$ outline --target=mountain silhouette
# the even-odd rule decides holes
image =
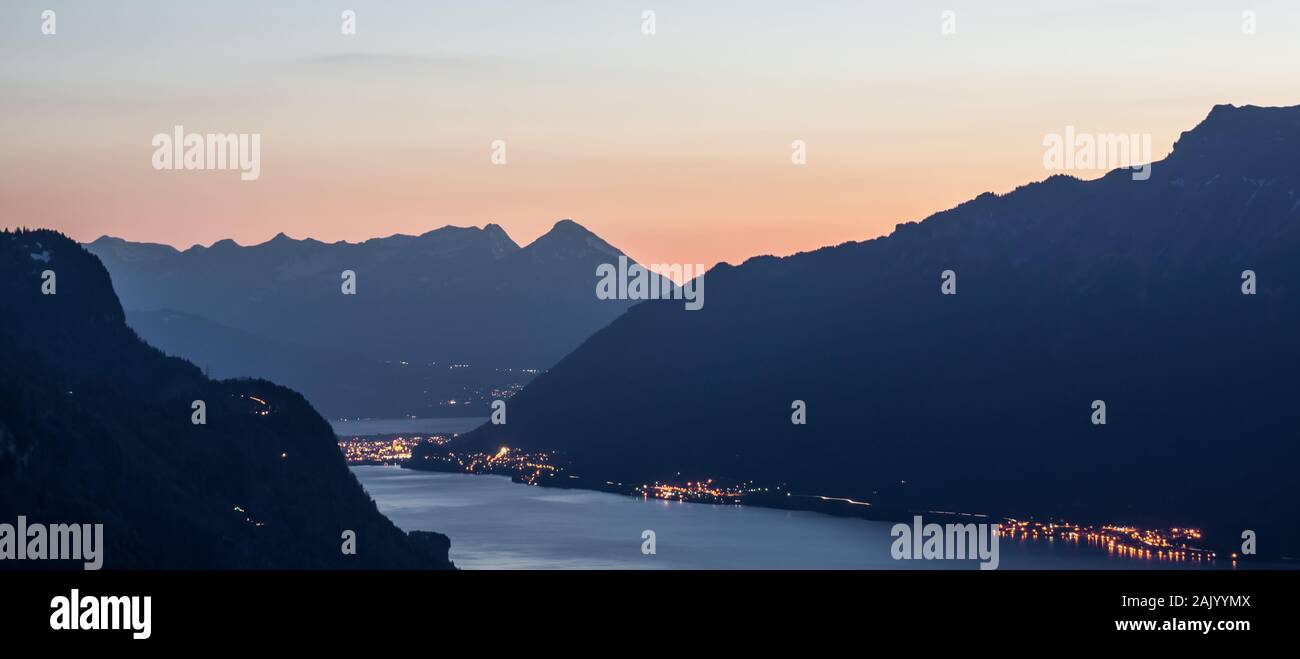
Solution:
[[[1300,544],[1292,520],[1297,493],[1300,349],[1300,109],[1219,105],[1140,181],[1122,169],[1088,182],[1059,174],[1004,194],[986,194],[880,237],[781,258],[766,256],[708,271],[709,302],[698,312],[665,302],[642,302],[598,332],[510,401],[507,425],[483,427],[462,438],[463,446],[558,450],[573,463],[575,473],[630,482],[724,478],[788,484],[791,492],[876,499],[885,492],[927,510],[1070,516],[1080,520],[1205,527],[1222,546],[1238,543],[1244,529],[1259,533],[1261,552],[1295,556]],[[807,425],[792,424],[792,403],[806,402]],[[956,274],[956,295],[941,293],[942,272]],[[1244,270],[1257,276],[1257,294],[1243,295]],[[1093,424],[1094,400],[1106,404],[1106,424]]]
[[[531,244],[521,248],[495,223],[479,228],[444,227],[418,236],[398,235],[355,243],[296,240],[281,233],[263,244],[243,247],[229,240],[179,251],[172,247],[103,237],[86,246],[104,262],[128,313],[128,321],[151,345],[193,361],[220,377],[249,376],[270,377],[301,391],[328,416],[445,416],[486,413],[486,398],[452,408],[437,403],[466,398],[466,391],[481,392],[521,385],[531,378],[519,369],[545,369],[631,305],[628,301],[596,299],[596,266],[616,261],[621,252],[570,219],[561,221]],[[356,295],[342,295],[342,274],[346,269],[356,274]],[[461,370],[466,363],[479,371]]]
[[[101,261],[73,241],[54,231],[0,232],[0,386],[0,520],[12,525],[18,516],[42,524],[103,524],[105,568],[399,568],[416,569],[449,568],[447,537],[433,533],[404,533],[382,516],[346,466],[329,425],[297,393],[263,380],[209,380],[191,363],[165,355],[141,341],[129,327]],[[2,561],[0,567],[38,569],[47,566],[39,562]],[[206,424],[193,424],[193,401],[205,403]],[[344,531],[355,532],[356,554],[342,552]],[[42,292],[45,271],[53,272],[53,295]],[[154,248],[144,247],[134,254],[145,259]]]

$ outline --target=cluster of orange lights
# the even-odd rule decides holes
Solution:
[[[447,437],[439,436],[399,436],[384,439],[355,437],[348,439],[340,439],[339,446],[348,464],[399,464],[410,459],[414,448],[420,444],[429,443],[441,446],[447,441]]]
[[[1216,553],[1188,545],[1188,541],[1202,539],[1200,530],[1191,528],[1145,529],[1130,526],[1108,525],[1095,526],[1074,524],[1066,522],[1041,522],[1008,519],[999,526],[999,535],[1013,539],[1047,540],[1051,541],[1060,540],[1106,549],[1111,556],[1149,560],[1174,561],[1213,561]]]
[[[502,447],[494,453],[458,453],[450,451],[444,456],[434,456],[426,455],[425,459],[434,459],[449,463],[468,473],[490,473],[513,472],[519,476],[522,482],[532,485],[536,484],[543,477],[550,477],[562,470],[550,462],[550,453],[526,453],[506,447]]]
[[[654,498],[667,500],[690,501],[734,501],[744,495],[745,491],[737,487],[729,487],[715,486],[712,478],[704,481],[689,481],[682,485],[667,484],[663,483],[643,484],[633,489],[644,498]]]

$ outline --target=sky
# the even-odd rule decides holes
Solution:
[[[906,2],[757,0],[363,1],[85,2],[8,0],[0,16],[0,226],[52,227],[86,242],[105,234],[184,247],[228,238],[254,245],[281,233],[333,242],[497,222],[521,245],[570,217],[644,263],[713,263],[764,254],[782,255],[881,235],[988,191],[1001,193],[1045,177],[1044,136],[1066,131],[1149,135],[1156,160],[1217,104],[1300,105],[1300,3],[1279,1]],[[152,138],[178,125],[187,132],[260,134],[260,177],[247,182],[231,171],[156,171]],[[355,11],[356,34],[341,34],[343,10]],[[506,164],[492,164],[493,142],[505,141]],[[46,9],[55,11],[55,35],[41,33]],[[793,141],[805,144],[806,164],[792,163]],[[654,34],[645,34],[645,11],[654,11]]]

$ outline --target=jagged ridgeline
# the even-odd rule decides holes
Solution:
[[[167,356],[142,342],[127,325],[107,272],[98,259],[70,239],[54,231],[0,232],[0,522],[12,525],[20,515],[32,523],[103,524],[103,559],[105,568],[449,568],[447,537],[431,533],[406,534],[384,518],[345,466],[330,426],[295,392],[262,380],[211,381],[189,362]],[[59,565],[46,562],[5,560],[0,568],[32,569]],[[193,424],[193,401],[204,401],[206,423]],[[356,554],[343,553],[343,532],[354,531]]]
[[[125,307],[130,311],[167,310],[186,313],[277,342],[327,347],[330,351],[412,362],[452,360],[503,367],[549,367],[588,336],[632,305],[625,300],[599,300],[594,294],[597,266],[615,261],[623,253],[573,221],[563,220],[532,243],[520,248],[498,224],[480,228],[446,226],[417,236],[397,235],[354,243],[325,243],[312,239],[295,240],[282,234],[260,245],[240,246],[229,240],[179,251],[172,247],[103,237],[86,246],[104,262]],[[340,272],[355,271],[357,295],[340,296]]]
[[[708,272],[708,302],[701,311],[685,312],[679,304],[644,302],[614,321],[511,400],[508,425],[483,427],[463,440],[466,450],[505,447],[564,452],[583,476],[622,481],[717,478],[789,484],[794,491],[879,501],[887,490],[926,510],[1051,514],[1118,522],[1203,526],[1238,547],[1243,529],[1258,531],[1260,553],[1298,556],[1300,539],[1295,522],[1300,444],[1300,108],[1217,107],[1141,180],[1122,169],[1090,182],[1058,175],[1002,195],[986,194],[878,239],[779,258],[761,257]],[[806,401],[807,425],[791,424],[793,400]],[[941,272],[955,272],[956,295],[943,295]],[[1091,423],[1095,399],[1107,405],[1107,424]],[[1254,272],[1255,295],[1242,294],[1246,270]]]
[[[447,226],[418,235],[395,235],[354,243],[291,239],[283,234],[258,245],[241,246],[228,239],[179,251],[169,246],[102,237],[86,245],[107,267],[131,325],[149,344],[193,362],[217,377],[262,376],[300,391],[325,417],[486,416],[486,403],[475,392],[505,389],[528,381],[524,370],[546,369],[632,304],[629,300],[599,299],[593,294],[598,266],[617,262],[622,252],[571,220],[563,220],[530,244],[520,247],[495,223],[481,228]],[[355,295],[341,295],[341,277],[345,270],[355,277]],[[458,401],[449,407],[434,401]]]

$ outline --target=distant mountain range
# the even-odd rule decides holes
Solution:
[[[0,447],[0,523],[13,525],[20,515],[33,524],[103,524],[105,568],[402,568],[449,568],[447,537],[434,533],[404,533],[382,516],[346,466],[329,425],[297,393],[263,380],[210,380],[189,362],[167,356],[142,342],[128,326],[106,270],[95,257],[69,238],[52,231],[0,232]],[[0,568],[80,567],[62,563],[4,560]],[[193,401],[205,402],[206,424],[192,424]],[[343,553],[344,531],[355,532],[356,554]],[[53,272],[53,295],[41,292],[46,270]]]
[[[636,482],[721,478],[786,484],[796,493],[875,498],[886,492],[928,510],[1054,515],[1159,525],[1203,525],[1224,544],[1239,543],[1242,530],[1256,530],[1262,553],[1300,555],[1300,536],[1293,522],[1300,462],[1300,404],[1300,109],[1218,106],[1139,182],[1123,169],[1089,182],[1058,175],[1002,195],[987,194],[878,238],[781,258],[760,257],[708,271],[709,303],[694,313],[670,302],[642,302],[598,332],[510,401],[507,425],[483,427],[461,440],[466,447],[558,450],[585,476]],[[956,274],[956,295],[941,294],[941,272]],[[806,402],[807,425],[790,421],[795,400]],[[1257,294],[1242,294],[1244,270],[1257,275]],[[1097,399],[1106,405],[1106,424],[1092,424]]]
[[[228,240],[180,251],[165,245],[135,243],[105,236],[85,246],[103,262],[126,309],[128,321],[151,345],[193,361],[218,377],[247,376],[271,377],[301,391],[328,416],[450,416],[485,413],[493,390],[516,389],[624,311],[631,302],[595,298],[596,267],[616,260],[623,253],[571,220],[563,220],[532,243],[521,248],[495,223],[479,228],[444,227],[418,236],[398,235],[355,243],[296,240],[281,234],[266,243],[245,247]],[[356,295],[343,295],[341,287],[345,269],[356,274]]]

